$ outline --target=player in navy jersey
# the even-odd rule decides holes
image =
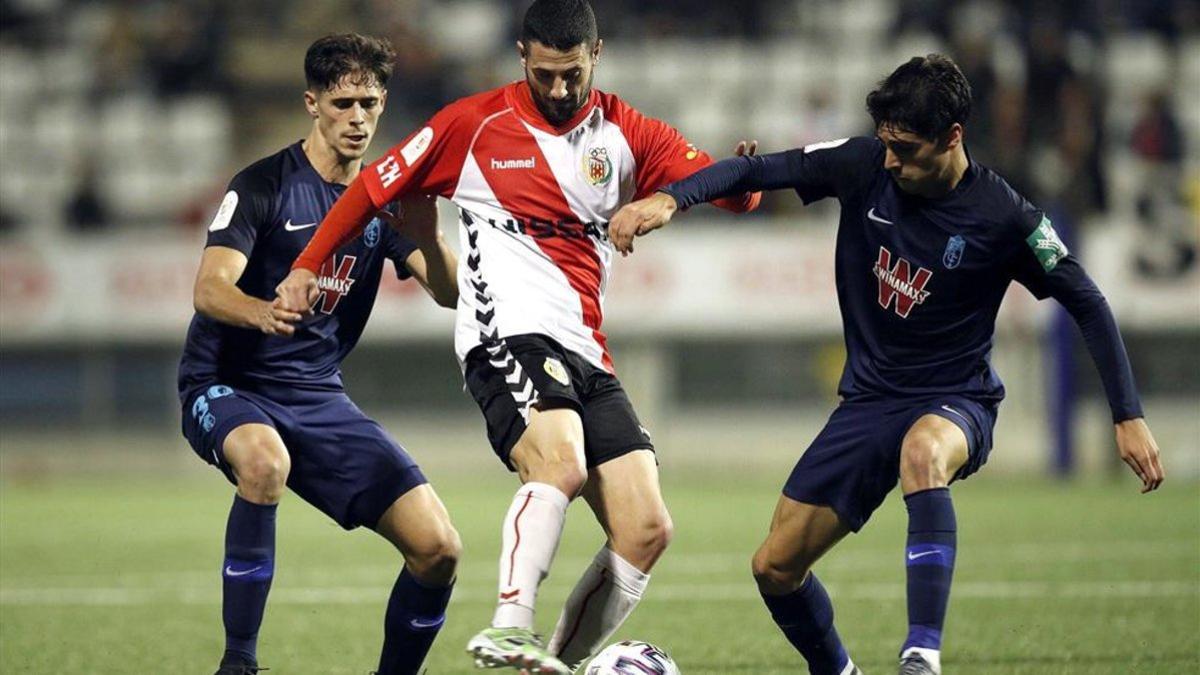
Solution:
[[[346,528],[371,527],[400,550],[405,563],[394,586],[384,616],[384,641],[378,669],[381,674],[417,672],[444,620],[461,544],[443,505],[409,454],[350,401],[342,387],[340,363],[358,341],[375,299],[385,259],[390,259],[399,278],[415,277],[442,307],[457,303],[456,258],[440,236],[433,199],[421,196],[403,202],[401,216],[381,211],[360,237],[342,246],[321,268],[319,298],[308,313],[287,312],[275,298],[275,288],[337,198],[357,175],[385,102],[394,53],[387,41],[351,34],[324,37],[312,44],[305,57],[305,107],[313,122],[308,137],[244,169],[235,176],[210,227],[194,290],[195,309],[179,371],[179,392],[183,408],[183,432],[194,450],[237,486],[227,525],[223,565],[223,617],[227,642],[217,675],[257,674],[257,636],[274,570],[275,512],[285,486]]]
[[[779,153],[726,159],[627,207],[610,222],[610,237],[621,252],[631,253],[633,238],[663,226],[676,211],[724,195],[751,190],[793,188],[806,204],[831,196],[841,201],[835,268],[848,357],[838,390],[842,401],[787,479],[766,540],[753,557],[754,577],[773,618],[816,675],[858,673],[834,629],[832,604],[810,567],[845,535],[859,530],[899,479],[909,514],[906,562],[909,632],[900,652],[901,675],[940,673],[941,638],[956,550],[956,523],[948,485],[977,471],[987,459],[1003,385],[989,363],[995,318],[1006,289],[1014,279],[1040,298],[1053,297],[1065,306],[1078,325],[1100,373],[1113,416],[1120,455],[1142,481],[1144,493],[1156,489],[1164,478],[1157,447],[1145,422],[1123,343],[1104,297],[1056,234],[1049,218],[1014,191],[999,175],[971,160],[963,142],[970,105],[970,87],[958,67],[945,56],[916,57],[898,68],[866,98],[877,137],[843,139]]]

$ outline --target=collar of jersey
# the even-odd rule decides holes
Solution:
[[[506,98],[508,103],[516,112],[522,120],[540,130],[555,135],[563,135],[572,131],[586,119],[599,102],[599,93],[594,87],[591,91],[588,102],[580,109],[572,119],[560,126],[555,126],[546,121],[534,102],[527,82],[522,80],[513,83],[506,92]]]

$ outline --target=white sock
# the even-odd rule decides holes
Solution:
[[[523,485],[517,492],[503,522],[501,554],[499,564],[499,602],[492,621],[492,627],[516,627],[532,629],[538,586],[547,575],[560,540],[569,498],[557,488],[546,483],[530,482]]]
[[[941,673],[940,662],[940,650],[936,650],[927,648],[915,647],[911,647],[903,651],[900,658],[902,659],[910,653],[916,653],[923,657],[932,668],[935,673]]]
[[[569,596],[548,647],[550,652],[557,655],[563,662],[573,667],[596,652],[626,619],[639,602],[651,576],[641,571],[605,546],[597,554]]]

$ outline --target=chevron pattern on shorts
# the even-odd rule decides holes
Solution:
[[[481,257],[478,245],[479,230],[477,225],[469,214],[462,212],[461,217],[467,231],[468,253],[466,260],[468,271],[468,281],[476,301],[475,317],[478,323],[481,343],[489,355],[489,364],[503,374],[509,390],[524,421],[528,423],[529,413],[539,396],[532,380],[513,356],[495,324],[495,305],[481,274]]]

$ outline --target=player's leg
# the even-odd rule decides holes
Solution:
[[[789,641],[806,660],[812,675],[847,675],[858,672],[850,659],[834,625],[834,611],[828,595],[811,569],[818,559],[851,531],[831,507],[802,503],[782,494],[777,504],[768,536],[752,558],[752,570],[760,593],[774,620]]]
[[[598,650],[619,627],[638,604],[649,581],[649,572],[669,544],[673,529],[672,522],[661,495],[656,461],[652,450],[644,449],[627,453],[591,468],[583,494],[606,533],[608,539],[586,570],[567,600],[548,648],[568,665],[575,667]]]
[[[248,423],[236,427],[226,435],[223,444],[223,458],[237,480],[237,491],[228,518],[225,536],[225,553],[223,567],[223,619],[226,636],[226,649],[220,673],[255,672],[257,640],[274,571],[276,509],[285,488],[290,465],[289,455],[277,431],[266,423]]]
[[[906,554],[908,616],[909,630],[901,651],[901,674],[939,673],[942,632],[949,596],[956,552],[956,520],[948,484],[969,458],[968,433],[973,429],[961,410],[951,407],[942,413],[921,415],[904,436],[900,454],[900,479],[909,518]],[[949,414],[958,415],[964,421],[950,421]]]
[[[567,407],[548,410],[531,410],[526,429],[510,453],[510,461],[517,471],[522,484],[514,496],[503,522],[500,564],[499,603],[493,618],[492,627],[514,627],[532,629],[538,587],[548,573],[560,539],[569,502],[577,496],[587,478],[584,461],[582,424],[578,412]]]
[[[445,619],[445,610],[450,598],[461,548],[461,541],[442,502],[428,482],[412,488],[396,499],[379,520],[374,529],[395,546],[404,557],[405,564],[393,587],[385,614],[384,639],[378,670],[379,675],[414,674],[418,672]]]

